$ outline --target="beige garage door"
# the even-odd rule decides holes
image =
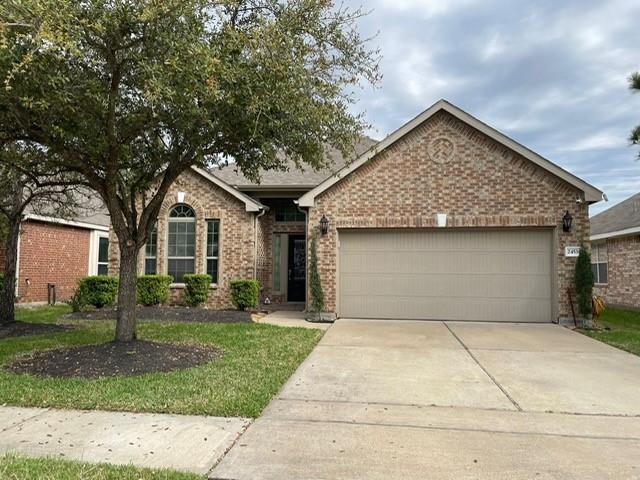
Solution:
[[[339,315],[344,318],[424,319],[523,322],[550,322],[552,315],[552,286],[551,265],[552,233],[548,230],[493,230],[343,230],[339,232]]]

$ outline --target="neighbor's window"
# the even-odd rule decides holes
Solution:
[[[600,244],[593,244],[591,253],[592,269],[594,277],[594,282],[598,284],[604,284],[608,283],[608,256],[606,243],[602,243]]]
[[[207,274],[211,276],[212,280],[212,283],[218,283],[218,270],[219,248],[219,220],[207,220],[207,249],[206,266]]]
[[[298,210],[297,206],[292,203],[285,203],[279,204],[275,206],[275,221],[281,223],[292,223],[305,222],[305,214]]]
[[[108,255],[109,241],[108,237],[99,237],[98,251],[97,274],[100,275],[108,275]]]
[[[191,207],[181,204],[173,208],[169,214],[168,229],[167,256],[168,259],[167,270],[168,275],[171,275],[176,283],[183,283],[185,274],[195,274],[196,224],[195,213]]]
[[[145,275],[153,275],[157,274],[157,224],[154,225],[149,235],[149,239],[145,247]]]

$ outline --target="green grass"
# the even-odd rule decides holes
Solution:
[[[91,464],[48,457],[38,458],[29,458],[12,454],[0,457],[0,478],[4,480],[68,480],[72,479],[81,480],[204,480],[203,476],[168,470],[142,469],[129,466],[117,466],[105,464]]]
[[[607,308],[601,317],[597,320],[597,324],[601,327],[607,327],[609,330],[580,330],[585,334],[591,337],[621,349],[640,356],[640,312]]]
[[[61,323],[78,325],[78,330],[51,334],[0,339],[0,404],[24,406],[109,410],[139,412],[160,412],[203,415],[257,417],[272,398],[322,337],[321,331],[256,324],[172,323],[162,322],[139,322],[138,337],[147,340],[209,344],[215,345],[223,350],[223,356],[213,362],[185,370],[128,377],[108,377],[96,379],[55,379],[8,372],[1,366],[13,361],[17,356],[40,350],[111,341],[114,337],[115,321],[76,321],[66,320]],[[19,320],[51,322],[66,311],[65,307],[47,307],[35,310],[19,309]]]

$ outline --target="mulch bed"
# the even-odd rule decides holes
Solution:
[[[163,306],[152,306],[148,307],[138,307],[136,310],[137,319],[144,320],[173,321],[198,322],[231,323],[251,323],[251,312],[228,310],[213,310],[201,308],[192,308],[177,306],[173,307]],[[75,319],[98,320],[115,320],[117,315],[115,308],[104,308],[101,309],[83,312],[76,312],[64,315],[64,318]]]
[[[114,342],[51,350],[36,353],[21,358],[4,368],[14,373],[26,373],[42,377],[65,378],[87,378],[110,377],[118,375],[131,376],[157,372],[166,372],[193,367],[212,361],[222,355],[222,350],[215,347],[191,344],[177,344],[146,341]]]
[[[34,335],[58,333],[72,330],[76,327],[71,326],[40,323],[35,323],[19,322],[19,321],[0,326],[0,338],[18,337]]]

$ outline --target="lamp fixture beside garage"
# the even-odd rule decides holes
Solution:
[[[562,219],[563,221],[563,232],[567,233],[571,231],[573,219],[573,216],[569,213],[568,209]]]

